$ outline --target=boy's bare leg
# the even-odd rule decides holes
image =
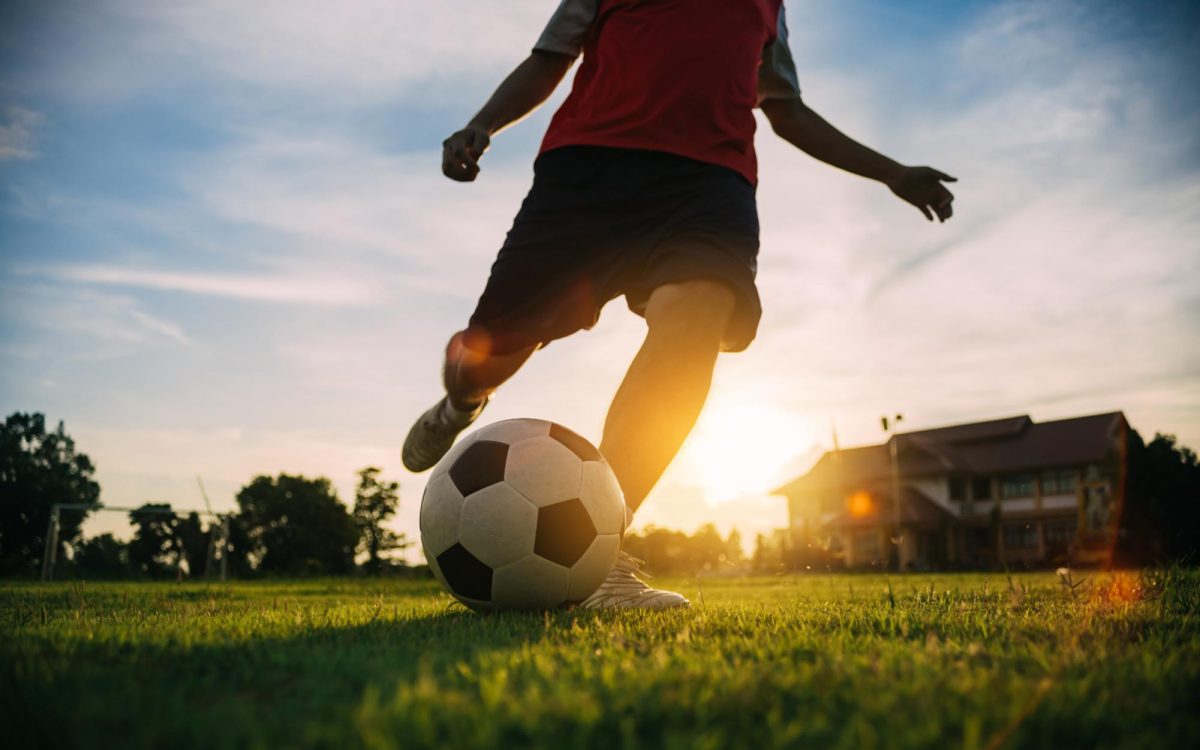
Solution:
[[[615,471],[630,509],[637,509],[662,474],[690,432],[705,402],[723,335],[734,308],[734,295],[728,288],[714,281],[698,280],[661,286],[651,294],[645,313],[649,331],[613,401],[607,416],[601,450]],[[605,609],[611,608],[664,609],[688,606],[688,600],[676,592],[654,589],[637,577],[641,562],[622,551],[615,566],[598,589],[581,604],[584,608]]]
[[[447,344],[443,369],[443,383],[451,404],[458,409],[466,411],[474,410],[488,398],[497,388],[515,374],[538,347],[534,346],[506,354],[491,354],[486,345],[468,340],[467,331],[460,331],[453,336]]]
[[[538,347],[534,346],[511,353],[492,354],[486,342],[472,341],[467,332],[459,332],[453,336],[447,346],[443,372],[443,381],[447,395],[422,415],[414,424],[407,435],[402,452],[403,463],[410,471],[419,472],[431,468],[449,451],[456,437],[478,418],[491,394],[517,371]]]
[[[631,365],[609,409],[600,450],[616,472],[630,510],[636,510],[679,450],[695,423],[706,400],[722,339],[735,305],[734,293],[724,285],[712,280],[695,280],[665,285],[652,292],[644,314],[649,328],[645,341]]]

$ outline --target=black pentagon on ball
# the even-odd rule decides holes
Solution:
[[[573,566],[589,547],[597,535],[593,522],[586,508],[578,498],[539,508],[534,550],[537,555],[566,567]]]
[[[491,568],[471,554],[462,544],[457,543],[436,557],[437,563],[447,583],[454,593],[465,598],[481,601],[491,601],[491,596],[493,572]]]
[[[508,444],[493,441],[479,440],[469,446],[455,461],[447,473],[461,494],[465,497],[479,490],[503,481],[508,450]]]
[[[589,441],[572,431],[556,423],[552,423],[549,436],[563,445],[583,461],[594,461],[601,460],[601,453]]]

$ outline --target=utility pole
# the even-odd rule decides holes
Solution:
[[[223,583],[227,578],[227,566],[229,554],[231,550],[230,537],[231,514],[226,514],[222,519],[221,527],[222,531],[221,553],[220,560],[220,579]]]
[[[903,537],[901,533],[901,517],[899,471],[898,466],[898,450],[896,432],[904,415],[897,413],[891,421],[887,415],[881,417],[881,425],[888,437],[890,462],[891,485],[893,504],[893,533],[890,539],[895,552],[896,570],[901,570],[901,564]]]
[[[60,526],[60,505],[56,504],[52,506],[46,535],[41,580],[46,581],[52,580],[57,557]]]

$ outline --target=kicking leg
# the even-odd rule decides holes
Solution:
[[[455,334],[447,345],[443,373],[443,382],[447,395],[420,417],[409,431],[402,452],[403,463],[410,471],[419,472],[433,467],[449,450],[458,434],[474,422],[497,387],[515,374],[537,347],[533,346],[512,353],[492,354],[484,343],[464,331]]]
[[[616,474],[631,510],[636,510],[679,450],[695,423],[705,402],[722,339],[735,305],[734,293],[724,285],[711,280],[696,280],[659,286],[650,296],[644,314],[649,329],[645,341],[629,369],[611,405],[604,428],[601,450]]]
[[[534,346],[505,354],[491,354],[487,343],[478,341],[474,335],[468,337],[468,332],[462,331],[453,336],[447,345],[443,369],[443,382],[450,404],[459,410],[474,411],[502,384],[518,371],[538,347]]]

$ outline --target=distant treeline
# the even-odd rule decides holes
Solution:
[[[680,531],[651,527],[641,532],[630,532],[626,536],[621,549],[644,561],[646,570],[653,575],[676,575],[769,574],[804,569],[815,564],[825,566],[836,561],[818,549],[801,554],[789,532],[783,529],[756,535],[750,556],[746,555],[739,530],[734,529],[723,540],[714,525],[706,524],[690,535]]]
[[[60,575],[105,578],[193,578],[218,575],[222,565],[231,577],[279,576],[296,577],[410,572],[402,560],[393,559],[389,553],[411,545],[404,537],[381,525],[396,512],[399,501],[397,482],[380,481],[377,467],[361,469],[352,511],[340,501],[329,479],[287,475],[256,477],[237,494],[238,512],[221,519],[204,520],[196,513],[170,515],[168,504],[147,504],[129,514],[135,532],[127,544],[106,533],[74,543],[74,553],[59,567]]]
[[[135,533],[127,543],[108,533],[84,540],[80,529],[90,510],[64,510],[59,514],[58,574],[110,578],[175,578],[203,576],[223,555],[226,572],[234,577],[340,575],[362,572],[374,575],[408,568],[391,554],[410,546],[410,542],[384,525],[398,511],[399,483],[382,479],[378,467],[360,469],[352,509],[340,500],[329,479],[284,474],[254,477],[236,496],[238,511],[221,519],[169,513],[168,504],[146,504],[128,514]],[[59,504],[99,505],[101,489],[94,479],[95,467],[85,454],[78,452],[62,424],[47,432],[44,415],[16,413],[8,417],[0,430],[0,575],[34,576],[41,567],[53,505]]]
[[[155,512],[170,509],[170,505],[147,504],[129,514],[135,533],[127,543],[108,533],[84,540],[80,531],[88,511],[63,511],[59,519],[58,574],[105,578],[195,578],[211,572],[214,542],[231,577],[340,575],[427,572],[424,566],[412,569],[393,555],[412,543],[384,526],[400,505],[398,482],[382,480],[379,468],[360,469],[352,508],[341,502],[329,479],[285,474],[254,477],[236,496],[237,510],[222,523],[198,516]],[[89,457],[77,451],[61,422],[49,432],[42,414],[9,415],[0,431],[0,575],[34,576],[41,565],[52,506],[66,503],[99,504],[100,492]],[[1118,565],[1193,564],[1200,562],[1200,468],[1196,453],[1169,435],[1158,434],[1148,444],[1131,429],[1128,447],[1128,477],[1125,506],[1114,560]],[[785,530],[758,535],[748,558],[736,529],[724,538],[709,524],[692,534],[655,528],[628,534],[622,549],[646,562],[646,569],[655,574],[765,573],[837,569],[842,564],[826,540],[815,535],[800,538]]]

